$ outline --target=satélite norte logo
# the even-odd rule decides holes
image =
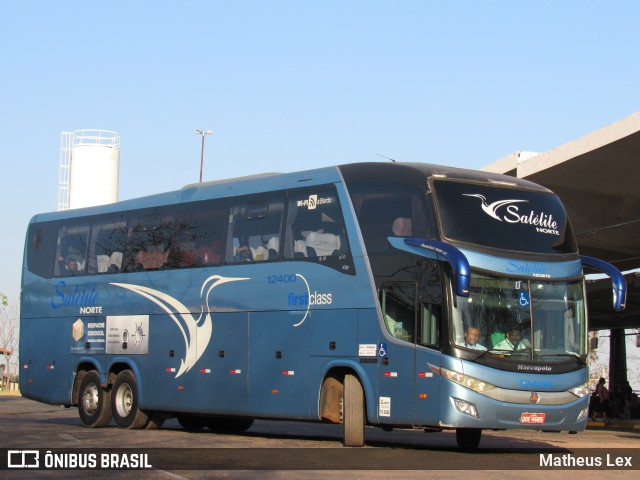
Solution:
[[[67,285],[65,281],[59,281],[55,287],[55,294],[51,299],[50,304],[51,308],[56,309],[63,307],[78,307],[81,309],[80,313],[85,314],[102,313],[101,307],[97,307],[98,298],[97,283],[89,283],[82,285],[78,284],[72,285]]]
[[[520,199],[511,199],[499,200],[489,204],[486,197],[480,194],[463,194],[463,196],[480,198],[482,210],[489,216],[496,220],[513,224],[517,223],[525,225],[533,225],[538,233],[555,235],[559,236],[558,225],[552,214],[547,214],[544,212],[536,213],[533,209],[527,214],[521,214],[518,203],[528,203],[528,200]]]

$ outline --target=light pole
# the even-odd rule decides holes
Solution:
[[[202,136],[201,155],[200,169],[200,173],[199,182],[202,183],[203,171],[204,149],[205,139],[205,135],[213,133],[213,130],[208,130],[204,131],[199,129],[196,129],[196,133]]]

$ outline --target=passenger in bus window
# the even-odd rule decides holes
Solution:
[[[392,231],[395,236],[402,237],[412,237],[412,222],[411,218],[403,217],[399,217],[394,220],[392,227]]]
[[[74,276],[78,274],[78,263],[76,259],[72,257],[67,260],[65,268],[70,275]]]
[[[521,344],[522,335],[520,327],[516,326],[512,326],[506,331],[505,338],[494,346],[494,350],[522,350],[527,347],[522,343]]]
[[[246,245],[240,245],[236,251],[234,255],[234,262],[249,262],[253,261],[253,256],[250,248]]]
[[[478,328],[473,326],[471,326],[466,329],[464,336],[464,345],[466,348],[480,350],[488,350],[484,346],[476,342],[480,336],[480,332]]]

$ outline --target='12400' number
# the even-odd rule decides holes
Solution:
[[[269,284],[284,283],[295,283],[297,278],[295,274],[282,274],[280,275],[269,275],[267,276],[267,280]]]

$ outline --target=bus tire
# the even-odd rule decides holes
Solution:
[[[78,410],[80,419],[85,426],[93,428],[106,427],[110,422],[112,417],[110,399],[110,392],[106,389],[101,387],[99,374],[96,370],[91,370],[84,375],[81,382],[78,397]]]
[[[111,393],[112,413],[114,419],[119,428],[139,429],[145,427],[149,419],[149,415],[139,408],[139,397],[137,389],[137,384],[134,374],[129,370],[124,370],[117,375],[113,385]]]
[[[364,446],[364,428],[365,424],[364,403],[364,394],[362,386],[358,379],[355,375],[349,373],[345,375],[344,382],[342,409],[343,437],[343,444],[347,447],[360,447]]]
[[[481,439],[482,429],[472,428],[456,428],[456,438],[457,444],[460,449],[467,450],[476,450],[478,447]]]

